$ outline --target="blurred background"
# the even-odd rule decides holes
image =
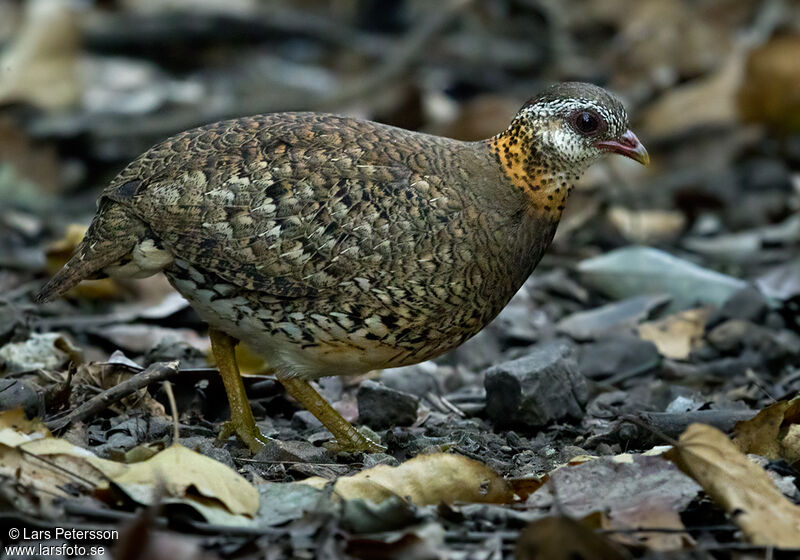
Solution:
[[[185,129],[229,117],[292,109],[337,112],[465,140],[484,139],[504,130],[522,103],[552,82],[582,80],[608,87],[626,101],[633,129],[651,153],[650,167],[612,156],[591,168],[571,196],[554,243],[532,277],[493,323],[463,346],[435,361],[380,373],[381,386],[339,376],[319,380],[323,394],[347,419],[374,426],[392,451],[375,461],[393,463],[432,449],[444,449],[481,460],[505,476],[525,478],[547,472],[577,456],[611,455],[664,443],[660,435],[679,436],[689,419],[718,418],[724,430],[783,396],[800,392],[800,0],[0,0],[0,410],[22,406],[28,416],[60,421],[90,398],[135,376],[146,365],[179,359],[182,372],[173,378],[184,443],[238,469],[257,484],[347,473],[371,464],[333,457],[316,445],[330,437],[305,411],[299,410],[273,378],[247,377],[248,396],[264,433],[290,443],[287,453],[252,463],[233,442],[221,449],[214,424],[230,418],[221,379],[208,367],[206,327],[161,275],[140,281],[84,281],[64,298],[42,305],[31,299],[46,279],[67,260],[94,214],[96,197],[117,172],[151,145]],[[622,509],[639,526],[665,527],[664,506],[674,518],[661,536],[685,545],[676,512],[695,494],[651,471],[614,463],[610,480],[599,470],[559,480],[556,512],[565,504],[593,504],[591,495],[644,499]],[[172,435],[165,389],[153,387],[70,426],[63,437],[103,457],[130,459],[144,446],[166,445]],[[451,558],[509,558],[519,528],[545,510],[534,503],[502,509],[437,507],[435,531],[385,538],[409,548],[424,539],[471,553]],[[312,557],[313,547],[347,535],[320,510],[290,526],[281,515],[263,534],[224,532],[215,517],[204,544],[227,557],[250,553],[253,542],[269,557]],[[737,528],[719,532],[723,513],[704,496],[682,511],[701,547],[739,540]],[[798,469],[770,454],[769,466],[787,496],[798,502]],[[21,494],[10,506],[37,513],[44,501],[18,484],[5,484]],[[363,510],[370,521],[400,516],[405,524],[422,520],[395,509]],[[264,371],[264,364],[237,347],[245,373]],[[149,512],[132,526],[133,549],[151,520]],[[362,540],[363,558],[389,557]],[[637,542],[642,548],[660,546],[655,532]],[[566,341],[575,361],[547,344]],[[483,383],[512,373],[523,381]],[[753,454],[778,445],[773,434]],[[633,425],[628,419],[643,412],[657,412]],[[168,526],[188,527],[186,513]],[[650,493],[656,475],[659,496]]]
[[[0,325],[0,342],[7,340],[32,308],[27,297],[63,262],[93,215],[97,193],[124,165],[154,143],[184,129],[223,118],[273,111],[306,110],[338,112],[467,140],[486,138],[504,129],[519,106],[542,87],[559,80],[583,80],[609,87],[627,102],[633,128],[651,152],[653,164],[647,169],[621,158],[609,158],[592,168],[575,191],[543,270],[559,270],[538,307],[547,317],[525,320],[524,329],[554,321],[611,293],[602,287],[586,294],[578,285],[554,308],[551,293],[565,290],[560,280],[581,260],[625,245],[644,244],[749,282],[760,281],[785,302],[800,294],[798,196],[800,179],[800,3],[787,1],[723,0],[475,0],[275,0],[1,0],[0,13],[0,296],[18,304]],[[84,290],[77,304],[83,313],[108,300],[162,302],[163,289],[100,284]],[[75,308],[50,309],[70,318],[34,323],[36,329],[72,327]]]

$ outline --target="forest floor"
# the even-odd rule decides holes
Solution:
[[[0,30],[5,76],[0,88],[0,451],[0,539],[9,558],[23,557],[7,548],[21,543],[55,547],[30,557],[102,556],[118,558],[550,558],[800,558],[800,125],[796,78],[800,56],[800,13],[781,2],[612,2],[581,10],[581,2],[453,1],[434,11],[426,2],[299,2],[207,2],[189,12],[177,1],[110,4],[77,12],[55,1],[24,14],[9,6]],[[355,377],[322,378],[317,387],[343,415],[386,445],[386,453],[351,454],[329,451],[330,434],[285,393],[258,358],[239,347],[246,386],[259,428],[274,440],[256,455],[236,440],[216,437],[229,412],[221,380],[210,360],[206,326],[161,276],[129,283],[106,279],[86,283],[55,303],[33,304],[36,290],[69,257],[95,210],[95,197],[115,172],[157,140],[198,124],[236,115],[291,109],[335,111],[468,140],[490,136],[503,129],[524,100],[546,83],[568,78],[601,83],[625,96],[634,129],[650,151],[653,164],[647,170],[619,158],[593,167],[573,194],[554,243],[537,270],[493,323],[461,347],[432,362]],[[72,536],[55,528],[102,531]]]

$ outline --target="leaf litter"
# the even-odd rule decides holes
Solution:
[[[129,537],[117,557],[242,558],[246,557],[467,558],[583,558],[763,557],[771,546],[796,546],[787,538],[799,492],[796,396],[800,390],[800,322],[797,124],[774,116],[796,114],[797,41],[788,25],[800,15],[789,3],[729,2],[512,2],[487,9],[478,2],[460,2],[448,22],[421,45],[425,55],[393,60],[442,9],[410,1],[408,11],[383,7],[377,18],[370,2],[325,7],[312,2],[232,2],[222,18],[214,2],[198,3],[189,14],[181,1],[87,7],[81,25],[54,0],[55,11],[23,11],[19,2],[3,7],[0,42],[14,69],[1,93],[17,101],[0,115],[0,404],[42,417],[53,433],[17,414],[0,419],[0,492],[14,521],[124,526]],[[366,416],[388,453],[369,455],[334,454],[324,448],[331,435],[287,398],[263,361],[239,346],[246,387],[262,431],[280,442],[254,458],[234,440],[217,441],[217,430],[228,414],[223,387],[206,354],[208,346],[204,324],[163,278],[82,285],[70,298],[39,307],[29,297],[76,245],[106,180],[153,143],[181,130],[228,116],[286,109],[352,112],[390,124],[473,139],[495,135],[543,77],[605,82],[626,98],[634,128],[651,151],[654,165],[644,170],[613,160],[594,167],[573,193],[556,238],[535,274],[493,324],[457,350],[433,362],[355,379],[321,379],[321,391],[347,418],[363,426],[358,406],[377,401]],[[547,400],[510,422],[486,373],[494,365],[521,390],[547,378]],[[679,449],[709,454],[682,473],[657,454],[675,437]],[[539,359],[555,339],[576,348],[577,362],[559,370]],[[181,437],[172,436],[163,379],[172,380]],[[343,100],[335,97],[365,74],[382,85]],[[691,426],[692,420],[713,424],[734,435],[731,443]],[[413,404],[417,415],[400,423],[394,399]],[[566,415],[558,403],[578,386],[581,394]],[[29,86],[51,79],[64,88]],[[366,377],[373,391],[356,391]],[[780,506],[765,509],[762,495]]]

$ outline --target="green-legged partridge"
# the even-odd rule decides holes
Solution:
[[[209,325],[213,350],[230,400],[233,430],[254,451],[263,439],[254,422],[233,353],[235,341],[242,340],[268,360],[286,391],[320,419],[345,449],[366,450],[378,448],[338,414],[307,382],[322,376],[348,374],[418,363],[458,346],[490,322],[526,280],[551,242],[572,185],[588,165],[607,152],[616,152],[647,164],[648,154],[630,129],[622,104],[604,89],[581,82],[553,86],[524,104],[506,131],[482,142],[462,142],[357,119],[318,113],[276,113],[223,121],[180,133],[158,144],[127,166],[102,193],[96,216],[75,255],[40,292],[40,300],[55,297],[85,279],[105,276],[144,277],[162,271]]]

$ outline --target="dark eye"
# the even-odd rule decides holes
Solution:
[[[582,134],[589,136],[597,133],[601,129],[602,121],[598,115],[589,111],[578,111],[573,118],[573,123],[576,130]]]

